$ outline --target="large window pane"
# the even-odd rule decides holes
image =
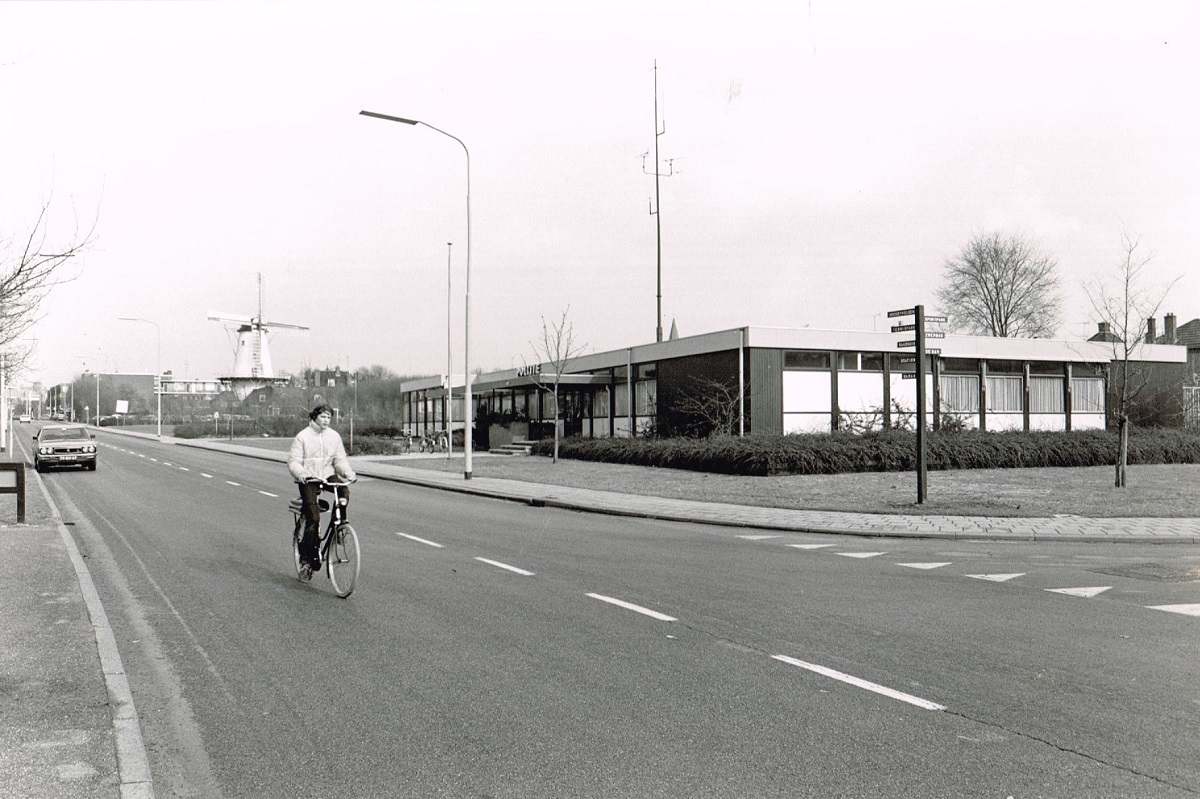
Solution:
[[[1104,380],[1099,378],[1085,378],[1073,377],[1071,382],[1072,392],[1072,411],[1080,413],[1104,413]]]
[[[828,370],[830,366],[830,354],[826,351],[784,351],[784,369],[823,369]]]
[[[988,375],[987,382],[987,411],[992,412],[1003,413],[1022,412],[1022,377],[994,376]]]
[[[940,378],[939,386],[940,390],[941,410],[952,413],[978,413],[979,407],[979,384],[977,375],[948,375],[942,374]]]
[[[1030,376],[1030,413],[1064,413],[1063,379],[1059,377],[1039,376]]]

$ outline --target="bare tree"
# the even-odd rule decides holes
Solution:
[[[74,234],[61,246],[48,246],[50,202],[46,201],[41,205],[35,221],[25,237],[0,236],[0,349],[6,353],[6,368],[15,372],[29,358],[30,347],[20,341],[40,317],[38,313],[41,302],[54,286],[73,279],[75,274],[64,274],[64,266],[72,259],[82,254],[93,240],[95,224],[82,235],[76,222]]]
[[[542,316],[542,335],[540,343],[530,342],[539,368],[543,364],[549,365],[553,370],[553,374],[545,375],[539,371],[534,372],[532,376],[540,389],[552,393],[554,404],[554,445],[552,462],[557,463],[559,450],[560,382],[570,360],[579,356],[586,348],[587,344],[575,345],[573,325],[568,319],[569,305],[562,313],[557,322],[549,322]]]
[[[692,420],[693,432],[702,432],[712,435],[732,435],[737,431],[740,407],[740,400],[736,378],[726,380],[692,375],[688,381],[688,388],[675,398],[672,408],[675,412]]]
[[[1115,416],[1118,428],[1118,452],[1115,467],[1114,487],[1126,487],[1130,414],[1149,382],[1148,371],[1131,367],[1132,357],[1145,339],[1149,319],[1154,319],[1167,294],[1178,278],[1171,281],[1164,289],[1158,290],[1146,286],[1144,271],[1153,256],[1138,253],[1139,240],[1123,232],[1122,259],[1116,270],[1115,279],[1109,282],[1097,280],[1083,286],[1091,304],[1101,321],[1107,323],[1111,331],[1112,361],[1115,366],[1109,392],[1116,400]]]
[[[975,334],[1001,337],[1044,337],[1052,335],[1058,327],[1061,302],[1058,293],[1057,264],[1055,260],[1038,252],[1032,244],[1019,236],[991,233],[974,235],[958,255],[945,263],[942,286],[937,293],[942,309],[949,315],[952,326]]]

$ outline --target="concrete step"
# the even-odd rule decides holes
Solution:
[[[493,454],[508,455],[531,455],[531,442],[514,442],[512,443],[490,448],[489,452]]]

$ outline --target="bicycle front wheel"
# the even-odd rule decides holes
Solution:
[[[298,579],[306,580],[311,578],[312,572],[308,568],[301,557],[300,548],[300,543],[303,526],[303,521],[297,516],[295,521],[292,540],[293,558]]]
[[[335,592],[340,597],[348,597],[354,589],[360,569],[360,554],[358,537],[350,524],[343,524],[330,534],[334,537],[329,545],[326,566],[329,577]]]

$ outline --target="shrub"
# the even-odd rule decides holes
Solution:
[[[872,471],[902,471],[915,469],[915,433],[894,430],[860,435],[844,433],[774,436],[650,439],[641,438],[567,439],[560,442],[559,457],[742,475],[819,474]],[[930,470],[1113,465],[1117,450],[1117,434],[1103,431],[1051,432],[960,432],[927,434],[927,463]],[[1200,435],[1177,430],[1135,430],[1131,437],[1129,463],[1200,463]],[[544,441],[535,444],[534,454],[549,455],[553,443]]]

